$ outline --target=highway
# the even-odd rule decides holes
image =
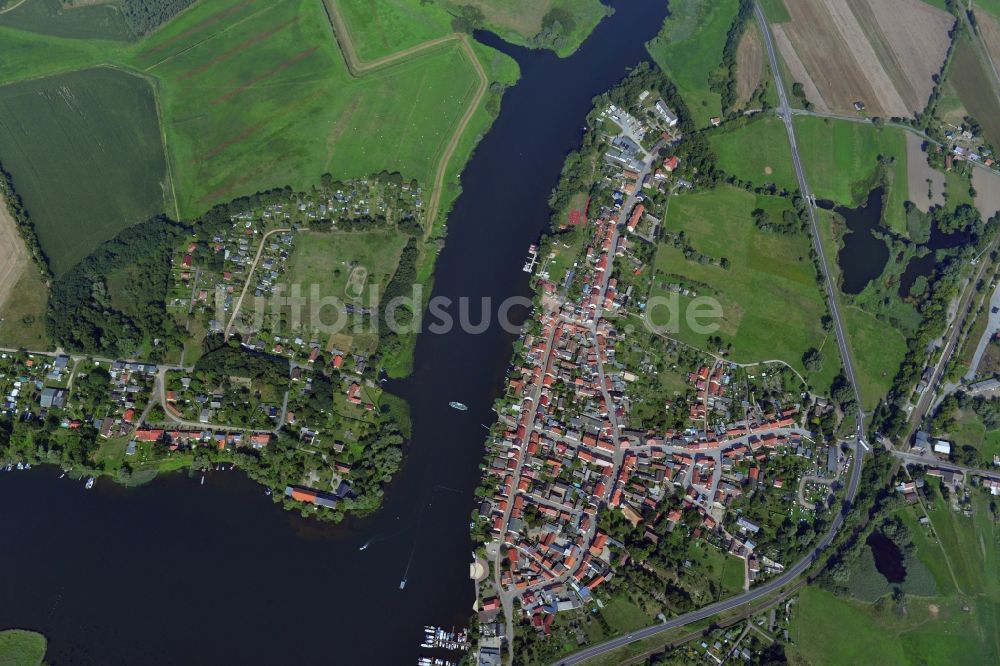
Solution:
[[[755,6],[755,15],[764,36],[771,68],[779,97],[778,113],[786,126],[795,170],[802,195],[807,200],[813,241],[825,282],[828,302],[846,377],[852,387],[858,407],[856,437],[849,481],[845,497],[848,507],[853,502],[860,482],[864,451],[864,416],[861,410],[861,402],[836,296],[836,286],[830,277],[815,215],[814,200],[807,182],[798,149],[793,123],[793,117],[778,65],[777,56],[765,15],[758,2]],[[747,592],[657,624],[605,642],[588,647],[557,662],[558,666],[568,666],[581,663],[598,655],[656,635],[660,633],[687,625],[751,603],[781,589],[810,568],[818,555],[830,545],[843,524],[843,513],[838,513],[832,522],[829,530],[807,555],[779,576]]]

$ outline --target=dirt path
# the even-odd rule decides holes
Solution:
[[[458,43],[474,68],[479,79],[479,84],[474,96],[455,129],[440,158],[431,189],[431,195],[425,218],[425,238],[431,233],[439,207],[448,165],[463,135],[476,111],[479,107],[488,88],[489,80],[484,69],[472,49],[465,35],[456,33],[433,39],[371,61],[362,61],[358,55],[345,21],[340,13],[335,0],[322,0],[337,42],[339,46],[350,74],[358,79],[370,71],[385,67],[431,49],[454,42]]]
[[[250,287],[254,273],[263,253],[267,239],[275,233],[293,231],[289,228],[278,228],[265,233],[262,238],[253,262],[249,270],[238,300],[235,304],[231,317],[225,328],[225,338],[228,340],[247,293]]]
[[[25,268],[29,264],[30,260],[27,250],[19,233],[15,221],[8,211],[5,200],[0,196],[0,311],[5,306]]]

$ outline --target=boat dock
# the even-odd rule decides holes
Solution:
[[[533,271],[538,260],[538,249],[536,245],[532,244],[529,247],[527,260],[523,267],[523,271],[529,273]]]

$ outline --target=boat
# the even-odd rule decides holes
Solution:
[[[95,477],[91,476],[92,477],[89,477],[84,487],[88,490],[93,488],[95,481]]]
[[[363,551],[367,549],[369,545],[370,544],[366,543],[360,547],[359,550],[359,551]]]
[[[204,485],[205,480],[205,476],[203,475],[202,475],[200,483],[202,485]]]
[[[407,581],[405,578],[401,580],[399,587],[400,590],[403,590],[405,587]]]
[[[449,402],[449,406],[457,410],[462,411],[467,411],[468,407],[464,404],[460,402],[456,401]]]

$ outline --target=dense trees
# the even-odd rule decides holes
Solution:
[[[0,195],[4,200],[7,208],[27,249],[33,260],[45,277],[50,277],[50,272],[47,259],[40,245],[33,225],[21,198],[14,188],[12,177],[3,167],[0,162]]]
[[[196,0],[120,0],[120,5],[123,16],[130,29],[138,36],[145,35],[171,19],[178,13],[192,4]]]

